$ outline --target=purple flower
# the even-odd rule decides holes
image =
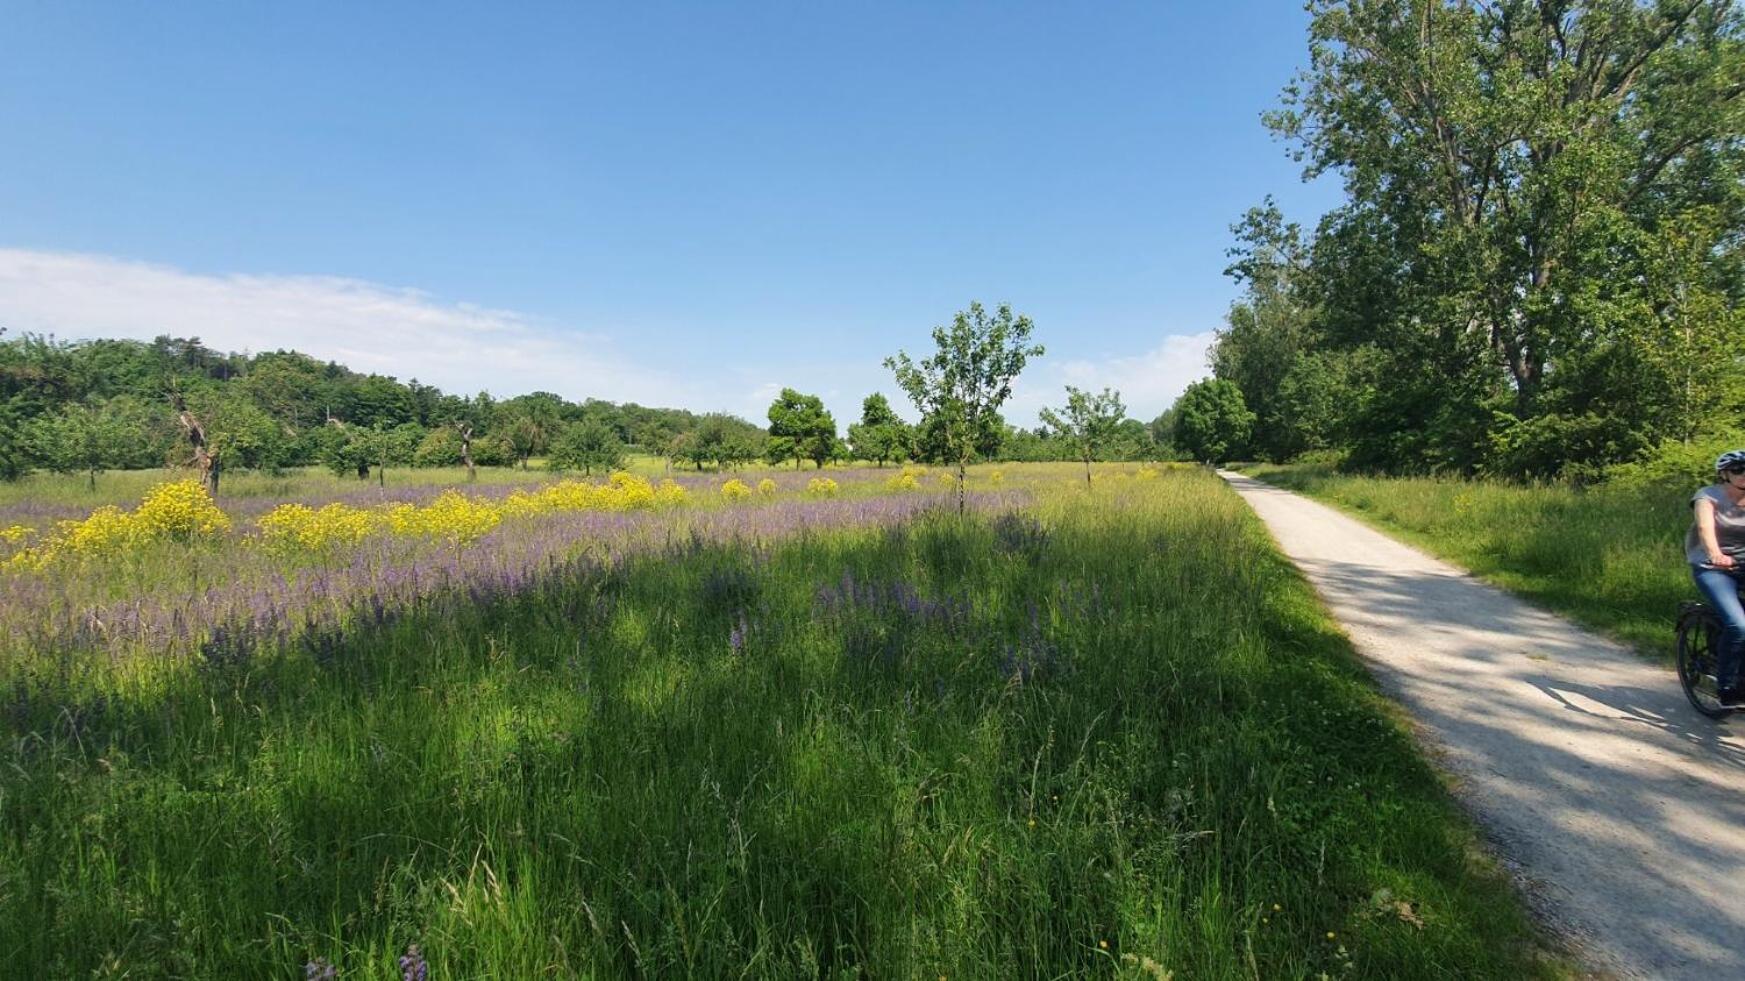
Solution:
[[[306,981],[336,981],[338,974],[337,967],[323,957],[316,957],[305,964],[305,975]]]
[[[428,971],[428,965],[421,952],[419,944],[409,944],[404,955],[399,958],[398,963],[402,976],[402,981],[427,981]]]

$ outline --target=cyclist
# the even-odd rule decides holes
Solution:
[[[1745,609],[1739,597],[1740,576],[1745,574],[1745,448],[1722,453],[1715,461],[1716,482],[1700,489],[1692,496],[1693,522],[1685,538],[1685,550],[1696,583],[1725,627],[1716,652],[1716,682],[1722,704],[1732,706],[1745,704],[1745,687],[1739,683],[1740,656],[1745,647]]]

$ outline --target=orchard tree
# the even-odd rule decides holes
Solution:
[[[1066,389],[1068,398],[1065,407],[1059,412],[1049,408],[1041,410],[1041,419],[1057,436],[1072,445],[1085,466],[1085,475],[1088,489],[1092,481],[1091,466],[1098,449],[1108,444],[1114,437],[1125,415],[1125,408],[1117,392],[1107,388],[1095,395],[1068,385]]]
[[[30,425],[29,442],[36,455],[48,469],[61,473],[86,473],[90,490],[95,490],[97,474],[105,470],[122,468],[143,463],[152,441],[152,424],[145,406],[129,397],[122,396],[100,403],[69,403],[53,414],[40,417]]]
[[[821,469],[825,460],[830,458],[836,436],[835,421],[818,396],[803,394],[791,388],[784,388],[768,409],[771,456],[781,453],[781,459],[792,458],[797,469],[801,459],[811,459]]]
[[[1255,418],[1245,405],[1241,392],[1234,383],[1223,379],[1206,379],[1190,384],[1171,409],[1174,418],[1173,439],[1177,448],[1196,460],[1221,463],[1240,455],[1245,451],[1251,437]]]
[[[881,393],[872,393],[863,402],[863,414],[860,422],[849,425],[848,438],[855,455],[863,459],[873,460],[882,468],[887,460],[899,460],[907,455],[912,437],[910,429],[892,410],[886,397]]]
[[[884,361],[927,422],[936,427],[946,455],[957,465],[960,516],[967,511],[964,483],[968,463],[976,453],[978,439],[985,438],[990,419],[1011,395],[1011,385],[1030,358],[1042,356],[1045,348],[1029,343],[1034,326],[1027,316],[1015,316],[1009,304],[1001,304],[991,316],[978,302],[972,302],[968,310],[957,313],[951,325],[935,327],[932,334],[937,350],[917,363],[904,351]]]
[[[550,451],[550,464],[553,469],[581,469],[589,476],[596,469],[606,472],[621,467],[625,458],[624,446],[613,428],[598,416],[593,416],[564,427],[553,442]]]
[[[289,447],[289,439],[280,425],[241,393],[226,388],[206,387],[184,394],[173,390],[171,400],[179,423],[188,441],[189,455],[185,464],[199,470],[209,492],[216,498],[223,470],[231,466],[276,469]]]

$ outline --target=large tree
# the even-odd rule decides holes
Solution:
[[[771,459],[793,459],[797,469],[801,459],[811,459],[820,468],[832,455],[836,438],[836,426],[833,416],[826,410],[820,397],[801,393],[791,388],[784,388],[768,409]]]
[[[1745,263],[1739,245],[1745,226],[1745,57],[1739,12],[1730,0],[1314,0],[1309,65],[1269,122],[1297,145],[1309,175],[1342,175],[1349,200],[1323,219],[1311,263],[1324,340],[1347,350],[1367,346],[1388,356],[1373,396],[1362,399],[1355,440],[1380,465],[1482,467],[1497,454],[1554,468],[1568,461],[1600,466],[1663,439],[1680,438],[1737,406]]]
[[[958,312],[950,326],[936,326],[932,333],[936,352],[917,363],[904,351],[884,361],[923,416],[924,429],[930,424],[938,433],[949,460],[957,465],[959,514],[966,512],[965,479],[968,462],[976,455],[978,442],[987,437],[990,421],[1011,394],[1011,385],[1030,358],[1044,355],[1044,347],[1029,342],[1034,328],[1030,318],[1014,314],[1009,304],[1001,304],[991,315],[976,301],[967,310]]]
[[[1171,409],[1174,421],[1172,438],[1176,447],[1193,459],[1206,462],[1221,463],[1243,455],[1248,446],[1255,418],[1245,405],[1241,392],[1232,382],[1222,379],[1206,379],[1190,384]]]

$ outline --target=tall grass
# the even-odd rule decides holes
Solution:
[[[1564,485],[1535,486],[1444,478],[1365,477],[1339,474],[1326,465],[1255,465],[1244,470],[1260,479],[1321,499],[1523,596],[1615,636],[1653,658],[1670,662],[1673,655],[1672,625],[1680,601],[1697,598],[1683,554],[1683,536],[1691,520],[1688,499],[1695,487],[1645,484],[1576,488]]]
[[[197,659],[159,685],[74,694],[41,665],[13,663],[0,710],[0,963],[17,976],[294,977],[309,963],[337,965],[343,978],[397,978],[396,957],[418,943],[434,977],[1146,977],[1515,977],[1551,975],[1505,883],[1476,856],[1469,831],[1301,580],[1271,549],[1253,516],[1208,474],[1178,470],[1158,480],[1043,494],[1033,511],[962,519],[938,513],[888,527],[835,529],[772,543],[681,541],[656,554],[551,578],[484,603],[428,607],[400,619],[358,621],[321,650]]]

